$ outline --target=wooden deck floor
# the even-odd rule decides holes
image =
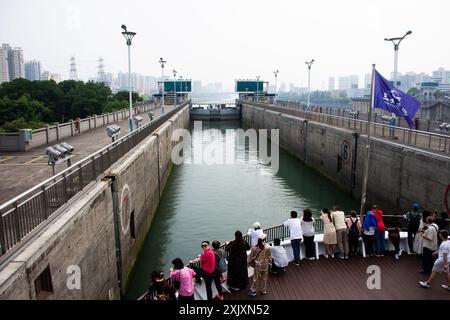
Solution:
[[[290,264],[285,273],[269,274],[268,289],[268,295],[262,295],[258,292],[257,297],[252,297],[247,294],[247,290],[242,290],[238,292],[233,292],[225,296],[225,300],[293,300],[332,299],[368,300],[379,299],[385,300],[406,299],[431,300],[450,300],[450,293],[439,286],[447,281],[443,275],[439,275],[435,280],[431,288],[425,289],[419,286],[418,281],[424,281],[427,277],[418,272],[421,261],[419,257],[403,255],[397,262],[390,253],[386,256],[365,258],[357,257],[346,260],[321,258],[317,261],[309,261],[303,260],[299,266]],[[370,275],[366,272],[369,265],[379,265],[381,275],[381,290],[368,290],[366,283]]]

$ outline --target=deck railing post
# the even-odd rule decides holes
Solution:
[[[47,124],[45,125],[46,139],[46,144],[49,144],[49,125]]]
[[[21,239],[20,225],[19,221],[18,210],[18,206],[17,202],[14,202],[13,206],[14,206],[13,216],[14,220],[14,226],[16,238],[16,242],[20,241]]]
[[[4,233],[3,216],[2,212],[0,210],[0,256],[4,254],[6,251],[6,242],[5,240],[6,238]]]
[[[59,122],[57,122],[56,125],[56,140],[59,141]]]

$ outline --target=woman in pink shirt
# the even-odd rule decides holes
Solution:
[[[188,300],[194,300],[194,288],[193,279],[196,274],[194,270],[189,268],[185,267],[181,259],[177,258],[172,261],[173,266],[170,273],[170,279],[174,281],[179,281],[178,298],[179,301]]]

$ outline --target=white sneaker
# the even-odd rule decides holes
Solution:
[[[421,286],[425,288],[430,288],[431,286],[431,284],[425,281],[426,282],[421,281],[419,282],[420,286]]]
[[[324,255],[324,258],[328,259],[328,255]]]
[[[399,260],[399,255],[397,254],[395,254],[395,259],[398,260]]]
[[[333,253],[331,256],[331,258],[334,258],[335,257]]]
[[[448,285],[442,284],[441,287],[442,288],[446,290],[450,291],[450,286]]]

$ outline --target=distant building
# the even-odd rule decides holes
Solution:
[[[54,74],[53,72],[50,76],[50,80],[52,80],[56,82],[57,83],[61,82],[61,75],[59,74]]]
[[[371,89],[372,78],[372,74],[368,73],[369,74],[365,74],[364,81],[364,88],[367,89]]]
[[[202,89],[202,82],[199,80],[194,80],[192,83],[192,91],[195,92],[200,92]]]
[[[51,75],[49,71],[46,70],[42,72],[41,75],[40,80],[44,81],[49,80],[51,79]]]
[[[359,76],[357,75],[351,75],[349,76],[339,77],[338,82],[338,89],[341,90],[358,89],[359,87]]]
[[[286,85],[283,81],[283,83],[281,83],[279,90],[279,92],[286,92]]]
[[[8,80],[6,81],[11,81],[18,78],[25,78],[25,67],[22,49],[17,47],[13,48],[8,44],[2,44],[1,52],[0,57],[1,55],[0,62],[0,82],[4,82],[6,73],[8,74]],[[6,51],[7,67],[6,68],[4,59],[5,55]]]
[[[8,57],[8,49],[4,47],[4,44],[1,48],[0,46],[0,84],[3,82],[8,82],[9,80],[9,76]]]
[[[27,80],[34,81],[40,80],[41,74],[41,64],[39,61],[35,60],[30,60],[32,61],[27,61],[25,64],[25,77]]]
[[[328,84],[328,91],[334,91],[335,89],[335,78],[333,77],[329,77]]]

